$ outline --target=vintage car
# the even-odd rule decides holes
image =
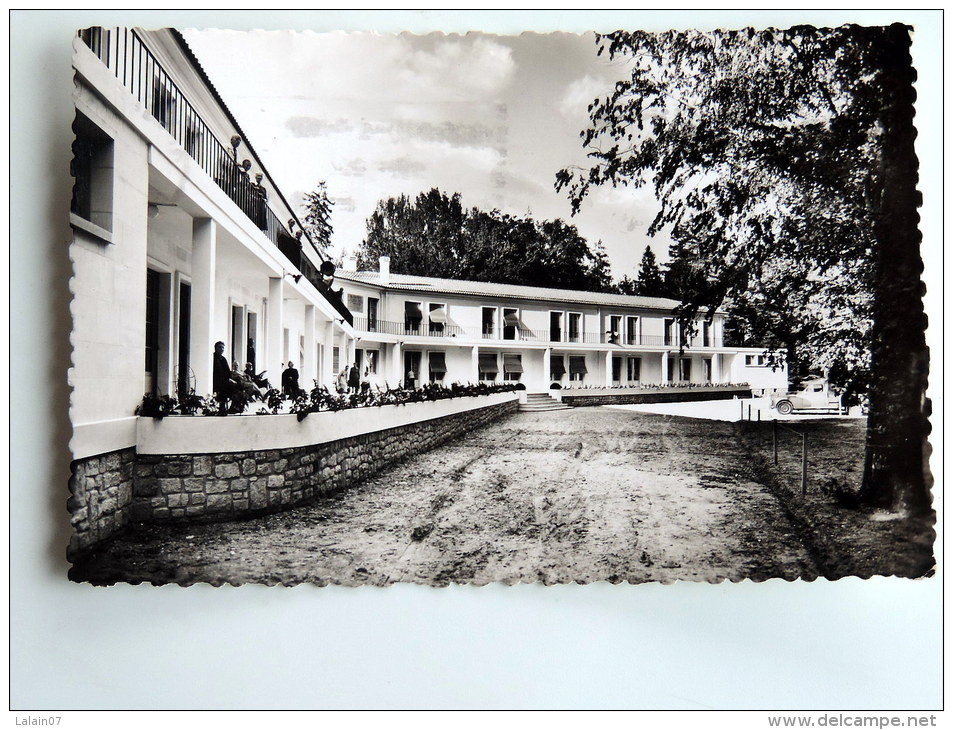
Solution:
[[[843,409],[841,396],[831,390],[828,382],[824,379],[814,379],[803,382],[801,390],[788,392],[784,394],[777,394],[771,397],[771,405],[780,415],[787,415],[796,410],[823,410],[827,411],[836,410],[839,414]]]

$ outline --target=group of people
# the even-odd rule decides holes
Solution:
[[[225,345],[221,340],[214,345],[213,366],[213,391],[224,412],[236,396],[243,396],[246,401],[262,400],[270,387],[269,381],[264,377],[265,373],[255,373],[254,362],[247,362],[244,370],[240,370],[237,361],[233,361],[230,367],[224,355]],[[355,362],[349,366],[345,366],[338,375],[337,388],[340,393],[350,392],[355,394],[367,392],[370,388],[367,369],[363,378]],[[281,375],[281,394],[292,399],[299,397],[304,392],[299,383],[299,372],[290,360]]]
[[[360,371],[355,362],[349,366],[345,366],[338,375],[337,388],[340,393],[350,392],[351,393],[367,392],[370,388],[370,384],[367,378],[368,373],[366,370],[362,380]]]
[[[264,376],[266,372],[256,373],[253,362],[247,362],[244,370],[240,370],[237,361],[233,361],[230,367],[224,355],[225,345],[221,340],[214,345],[213,366],[213,391],[224,412],[230,400],[234,400],[238,396],[243,396],[246,401],[262,400],[270,387],[269,381]],[[282,372],[281,385],[282,394],[291,398],[297,397],[303,392],[299,384],[299,374],[293,363],[289,361],[286,369]]]

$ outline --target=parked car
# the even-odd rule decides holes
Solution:
[[[840,414],[843,409],[841,396],[831,390],[829,384],[824,378],[805,381],[800,390],[771,396],[771,405],[780,415],[787,415],[796,410],[823,410],[828,411],[835,410]]]

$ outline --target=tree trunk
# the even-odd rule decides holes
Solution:
[[[928,431],[926,392],[928,368],[928,353],[925,340],[926,319],[922,302],[920,243],[918,207],[920,199],[916,188],[918,175],[914,144],[914,73],[909,52],[910,36],[907,27],[897,24],[886,30],[883,52],[885,73],[884,96],[884,157],[882,198],[875,228],[877,245],[875,280],[874,320],[872,330],[871,377],[864,475],[860,494],[863,505],[914,514],[928,514],[931,508],[925,454]]]

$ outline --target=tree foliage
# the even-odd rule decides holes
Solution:
[[[867,461],[863,488],[869,503],[925,509],[928,504],[918,453],[927,427],[922,411],[926,356],[920,298],[916,184],[909,29],[897,25],[886,28],[792,28],[788,30],[644,33],[621,31],[598,37],[599,53],[626,63],[630,74],[588,107],[591,125],[580,134],[593,164],[587,169],[566,169],[557,174],[556,188],[568,191],[575,212],[593,186],[653,185],[660,208],[649,232],[667,231],[677,247],[666,277],[685,299],[678,315],[690,330],[698,313],[726,303],[750,325],[753,333],[785,345],[854,387],[869,376],[871,385]]]
[[[333,230],[331,222],[332,208],[334,204],[329,198],[325,181],[321,181],[315,190],[304,194],[305,213],[303,218],[305,231],[311,240],[326,251],[330,244],[330,240]]]
[[[380,255],[390,256],[392,272],[425,276],[584,290],[606,291],[612,288],[609,264],[600,242],[591,247],[575,227],[561,220],[537,221],[528,216],[518,217],[495,210],[464,209],[459,194],[448,195],[435,188],[412,199],[405,195],[380,201],[367,222],[367,235],[358,251],[358,266],[364,268],[374,268]]]

